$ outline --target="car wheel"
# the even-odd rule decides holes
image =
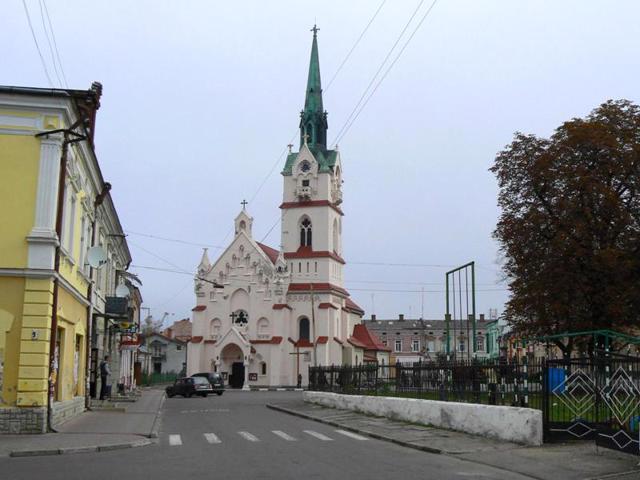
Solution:
[[[169,398],[173,398],[174,396],[174,394],[172,393],[167,393],[167,397]]]
[[[216,392],[218,396],[221,396],[223,393],[224,392]]]
[[[187,394],[187,398],[191,398],[193,394],[192,392],[191,392]]]
[[[200,395],[204,398],[206,398],[208,395],[208,393],[203,393]]]

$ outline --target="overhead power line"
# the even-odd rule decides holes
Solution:
[[[52,38],[55,51],[55,55],[57,59],[64,82],[65,87],[69,88],[65,72],[61,60],[56,38],[51,20],[45,0],[41,0],[47,19]]]
[[[374,14],[369,21],[352,47],[347,54],[330,80],[324,90],[326,92],[330,87],[337,76],[350,57],[353,52],[360,42],[371,25],[386,2],[386,0],[383,0]]]
[[[339,131],[333,144],[335,145],[341,137],[342,133],[362,102],[390,57],[406,31],[418,12],[425,0],[420,0],[417,6],[406,23],[392,46],[380,64],[374,75],[362,94],[362,95],[347,118],[347,119]]]
[[[164,237],[127,230],[125,233],[129,235],[132,235],[161,240],[170,242],[183,244],[209,248],[222,249],[227,248],[220,246],[194,242],[178,239],[168,237]]]
[[[50,53],[55,75],[58,81],[59,86],[62,87],[63,85],[58,69],[54,51],[53,47],[48,31],[45,20],[45,14],[43,4],[43,0],[39,0],[40,15],[42,23],[43,30],[46,38]]]
[[[336,144],[341,141],[350,129],[373,96],[403,53],[434,7],[438,0],[434,0],[420,20],[409,37],[400,50],[398,54],[389,66],[371,92],[358,111],[352,119],[347,121],[333,143]],[[372,80],[375,81],[378,71]],[[363,96],[367,94],[365,89],[365,93]],[[402,35],[404,34],[404,29]]]
[[[27,19],[30,30],[42,65],[50,87],[53,87],[54,85],[50,75],[39,45],[37,39],[31,20],[27,5],[25,0],[22,0],[22,2]]]

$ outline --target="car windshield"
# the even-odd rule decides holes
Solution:
[[[218,373],[211,373],[210,376],[211,380],[216,380],[216,381],[221,379],[221,375]]]
[[[206,378],[202,377],[193,377],[194,384],[195,383],[200,384],[204,384],[208,383],[208,380]]]

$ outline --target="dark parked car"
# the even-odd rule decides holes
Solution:
[[[191,376],[194,377],[206,378],[209,382],[212,388],[213,392],[220,396],[224,393],[224,382],[221,374],[219,373],[201,372],[203,373],[197,373]]]
[[[198,377],[185,377],[175,380],[173,385],[166,387],[166,395],[170,398],[176,395],[181,395],[184,397],[190,397],[195,394],[205,397],[210,393],[214,392],[209,382],[206,378]]]

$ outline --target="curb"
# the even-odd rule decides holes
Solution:
[[[268,391],[272,392],[276,391],[280,392],[285,391],[289,391],[289,392],[293,391],[300,392],[305,390],[304,388],[290,387],[253,387],[252,386],[251,391]]]
[[[9,457],[28,457],[41,456],[60,455],[84,453],[90,453],[117,450],[147,446],[155,443],[154,441],[145,439],[135,441],[115,444],[98,445],[78,447],[68,447],[56,449],[22,450],[12,451],[9,453]]]
[[[163,405],[166,399],[166,394],[163,393],[158,409],[155,416],[151,431],[147,436],[148,438],[152,438],[154,439],[159,437],[160,417]]]
[[[375,433],[353,427],[347,426],[343,424],[311,415],[272,404],[266,404],[267,408],[285,413],[314,421],[336,427],[376,439],[392,443],[409,448],[435,454],[447,454],[447,452],[436,448],[414,444]]]

